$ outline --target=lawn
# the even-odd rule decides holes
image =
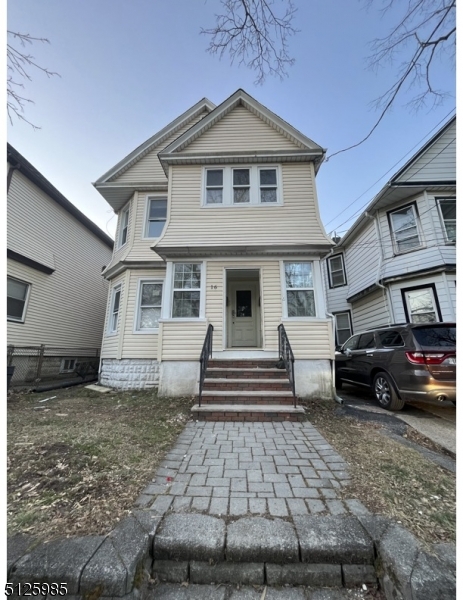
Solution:
[[[35,394],[9,394],[7,410],[8,420],[7,508],[8,514],[8,533],[24,532],[42,539],[52,539],[56,537],[107,533],[129,512],[138,496],[152,476],[167,450],[175,441],[189,417],[193,398],[159,398],[153,390],[145,391],[116,392],[104,394],[88,390],[83,385],[70,388]],[[39,400],[57,396],[45,402]]]

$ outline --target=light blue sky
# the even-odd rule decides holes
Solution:
[[[366,134],[378,115],[369,104],[394,81],[395,68],[385,68],[377,73],[366,70],[368,42],[387,33],[399,16],[397,10],[381,20],[377,9],[365,10],[363,0],[294,0],[298,8],[296,25],[300,31],[290,42],[290,52],[297,61],[283,81],[270,78],[261,86],[255,86],[253,72],[206,53],[207,39],[199,34],[200,27],[211,27],[220,6],[217,0],[16,0],[8,4],[8,29],[50,39],[50,45],[34,45],[32,52],[38,62],[62,76],[50,78],[35,72],[24,93],[36,102],[27,109],[27,118],[42,128],[36,132],[28,124],[17,121],[9,127],[8,140],[20,152],[73,203],[105,230],[113,236],[116,221],[111,208],[90,184],[136,147],[204,96],[217,105],[241,87],[262,103],[331,153],[357,142]],[[413,90],[398,102],[370,140],[358,148],[335,157],[321,167],[317,180],[321,216],[327,230],[345,231],[354,218],[343,223],[372,198],[398,167],[385,176],[387,171],[435,128],[456,105],[452,96],[436,109],[412,113],[403,104],[415,94]],[[439,86],[454,92],[454,74],[449,60],[438,63]],[[377,181],[350,209],[340,212]]]

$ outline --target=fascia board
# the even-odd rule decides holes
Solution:
[[[191,119],[197,114],[206,109],[213,111],[216,106],[206,98],[204,98],[174,120],[138,147],[98,179],[93,185],[97,188],[97,184],[104,183],[109,179],[117,175],[128,168],[133,164],[154,146],[162,142],[162,140],[170,136],[172,132],[179,128],[187,121]]]

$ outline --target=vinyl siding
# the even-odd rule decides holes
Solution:
[[[203,320],[195,322],[183,322],[167,321],[160,324],[160,333],[161,361],[167,361],[185,360],[190,361],[199,361],[200,356],[206,333],[207,327],[206,321]]]
[[[148,197],[167,197],[167,190],[164,194],[157,192],[140,192],[134,195],[133,210],[134,215],[133,222],[134,229],[133,238],[126,256],[127,259],[141,261],[145,260],[150,261],[156,261],[163,262],[156,252],[150,248],[155,243],[156,239],[143,239],[145,233],[147,212],[146,209]]]
[[[456,122],[453,122],[438,140],[401,175],[397,180],[398,182],[449,181],[456,181]]]
[[[122,310],[123,302],[126,292],[126,284],[125,286],[126,277],[125,273],[115,278],[111,282],[111,286],[108,291],[106,305],[106,313],[104,321],[104,333],[102,343],[101,358],[117,358],[121,334],[124,330],[124,314]],[[119,285],[121,286],[120,309],[117,331],[116,334],[112,334],[108,335],[108,326],[111,308],[113,289]]]
[[[117,214],[117,225],[115,235],[115,243],[111,259],[106,268],[108,268],[113,266],[125,258],[129,252],[131,245],[131,239],[134,217],[134,197],[132,197]],[[129,208],[129,215],[127,235],[127,241],[123,246],[119,247],[120,232],[121,226],[121,217],[127,205]]]
[[[182,153],[240,152],[259,151],[300,150],[302,146],[296,145],[284,135],[265,122],[258,116],[240,104],[185,148]]]
[[[356,302],[352,303],[352,317],[354,333],[368,328],[377,327],[388,324],[391,320],[389,317],[389,311],[386,296],[386,291],[382,289],[372,293]]]
[[[110,180],[119,183],[135,182],[140,183],[167,182],[167,178],[161,165],[157,155],[161,151],[205,116],[209,113],[205,111],[188,122],[151,150],[150,152],[117,178]]]
[[[350,305],[346,300],[348,289],[348,285],[341,286],[333,288],[329,288],[328,259],[323,259],[321,262],[321,267],[324,287],[326,294],[327,309],[330,313],[346,311],[350,309]],[[346,275],[347,283],[349,283],[349,279],[347,277],[347,265],[345,264]]]
[[[22,174],[16,170],[13,175],[8,195],[7,208],[8,235],[7,246],[13,250],[45,264],[50,262],[55,270],[52,274],[46,274],[10,259],[7,263],[7,273],[32,285],[24,324],[7,322],[7,342],[14,345],[39,345],[60,346],[72,348],[85,347],[99,348],[101,344],[106,299],[108,286],[101,275],[102,267],[109,262],[112,250],[68,212]]]
[[[334,359],[334,344],[331,320],[307,321],[296,321],[292,322],[286,319],[283,323],[296,360],[301,359],[311,359],[315,360],[322,359]]]
[[[148,270],[134,270],[130,271],[126,314],[123,326],[124,336],[122,347],[122,358],[145,358],[156,359],[158,351],[158,333],[134,333],[135,323],[138,308],[137,303],[137,298],[139,283],[139,279],[148,279],[165,280],[165,271],[157,271]]]
[[[197,165],[179,165],[172,168],[170,218],[163,236],[158,244],[165,247],[186,245],[191,246],[282,244],[329,244],[320,221],[314,186],[313,164],[309,163],[288,163],[282,165],[282,181],[283,205],[234,206],[202,207],[202,167]]]
[[[380,246],[377,236],[374,222],[372,220],[351,243],[344,253],[346,271],[348,279],[348,283],[346,297],[349,297],[359,292],[373,284],[377,280],[379,263],[381,255]]]

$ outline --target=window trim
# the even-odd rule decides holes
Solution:
[[[224,187],[225,181],[224,183],[225,172],[223,166],[214,168],[208,166],[203,169],[203,184],[204,182],[203,189],[203,205],[207,207],[216,206],[223,206],[224,202]],[[207,185],[207,171],[213,171],[222,170],[222,186],[217,186]],[[207,193],[208,189],[214,189],[218,190],[218,189],[222,190],[222,201],[219,203],[207,203]]]
[[[172,320],[178,322],[198,322],[205,319],[205,274],[206,272],[205,261],[190,260],[178,260],[167,263],[166,282],[169,287],[168,292],[169,302],[168,307],[161,311],[162,319],[165,320]],[[200,296],[199,317],[173,317],[173,299],[175,290],[174,286],[175,266],[177,264],[195,264],[200,265],[200,288],[193,288],[194,291],[200,291]],[[166,317],[162,316],[166,313]]]
[[[111,296],[111,300],[109,310],[108,319],[107,336],[114,336],[118,334],[118,329],[119,325],[121,308],[122,294],[122,287],[121,282],[112,288]],[[118,291],[120,292],[119,301],[119,306],[117,319],[116,323],[116,327],[114,330],[111,328],[113,319],[114,311],[114,307],[115,297]]]
[[[418,211],[416,202],[411,202],[395,208],[387,212],[387,214],[392,242],[393,251],[394,255],[400,255],[415,251],[424,248],[425,246],[423,235],[421,229],[420,215]],[[392,214],[408,208],[412,208],[414,214],[419,245],[405,250],[400,250],[397,243],[393,226],[392,218]]]
[[[201,208],[205,208],[210,209],[228,207],[226,208],[243,207],[278,206],[283,206],[282,180],[280,164],[257,165],[243,163],[245,164],[222,165],[208,165],[203,167],[202,174],[202,185]],[[233,171],[236,169],[248,169],[250,173],[250,182],[249,189],[250,201],[245,203],[235,203],[234,198]],[[276,170],[276,190],[277,202],[260,202],[260,170]],[[222,203],[207,203],[207,170],[223,170]]]
[[[297,259],[289,259],[280,261],[281,268],[280,270],[283,305],[283,319],[288,320],[291,322],[300,321],[308,321],[318,319],[319,309],[319,304],[317,290],[320,287],[318,279],[318,275],[315,260],[301,260]],[[297,290],[312,290],[314,294],[314,300],[315,314],[312,316],[288,316],[288,306],[287,293],[288,289]],[[287,288],[286,285],[285,265],[294,263],[310,263],[312,266],[312,278],[313,288]]]
[[[139,327],[141,312],[141,307],[140,303],[141,295],[141,291],[143,283],[154,283],[162,285],[161,308],[160,318],[158,322],[162,319],[165,296],[164,298],[165,290],[165,278],[158,278],[142,277],[138,279],[137,287],[137,291],[134,315],[135,315],[133,326],[133,333],[138,335],[139,334],[143,335],[150,334],[155,334],[159,333],[159,326],[155,328],[146,328],[142,329]]]
[[[168,194],[162,194],[156,195],[154,194],[146,195],[145,202],[144,221],[144,225],[142,237],[143,240],[157,240],[161,238],[164,232],[166,225],[167,221],[168,207]],[[149,209],[151,200],[162,200],[166,199],[166,217],[164,220],[164,226],[159,236],[153,237],[148,236],[150,218],[149,220]],[[163,221],[160,219],[156,219],[156,221]]]
[[[71,373],[75,371],[77,360],[76,358],[62,358],[61,360],[59,373]],[[73,361],[74,363],[72,367],[73,368],[65,369],[64,366],[65,361]]]
[[[22,315],[20,319],[7,315],[7,321],[10,322],[21,324],[25,323],[26,316],[31,290],[32,284],[28,282],[12,276],[7,275],[7,284],[9,279],[11,279],[27,286],[26,295],[24,302],[23,310]],[[8,297],[8,285],[7,287],[7,299]]]
[[[456,197],[451,196],[447,197],[435,197],[435,199],[438,211],[442,226],[443,232],[447,244],[456,244],[456,240],[451,240],[448,236],[447,229],[445,224],[445,220],[442,212],[441,205],[441,201],[446,201],[453,200],[455,203],[455,209],[456,207]],[[456,218],[455,220],[455,226],[456,224]]]
[[[342,315],[347,314],[348,316],[349,324],[349,328],[350,334],[347,339],[348,339],[354,335],[353,333],[352,318],[351,312],[348,308],[348,310],[335,312],[333,315],[335,318],[335,345],[338,346],[342,346],[343,344],[339,343],[338,335],[337,318],[338,315]],[[345,329],[340,330],[345,332]]]
[[[346,274],[344,258],[344,254],[342,252],[331,256],[328,259],[328,267],[329,285],[330,289],[346,286],[347,284],[347,278]],[[343,274],[344,282],[340,284],[334,285],[332,279],[332,275],[331,260],[335,259],[337,258],[341,258],[341,269]],[[339,271],[334,272],[340,272]]]
[[[120,215],[120,222],[118,236],[118,250],[127,244],[128,240],[129,223],[130,205],[130,201],[127,206],[122,209]],[[127,226],[122,227],[124,216],[127,215]],[[126,238],[124,242],[122,242],[123,234],[124,230],[126,230]]]
[[[432,290],[434,303],[436,310],[436,315],[439,319],[435,322],[443,322],[443,320],[439,302],[435,283],[422,284],[422,285],[404,288],[400,288],[406,320],[408,323],[412,323],[407,300],[406,293],[412,291],[428,288]]]

